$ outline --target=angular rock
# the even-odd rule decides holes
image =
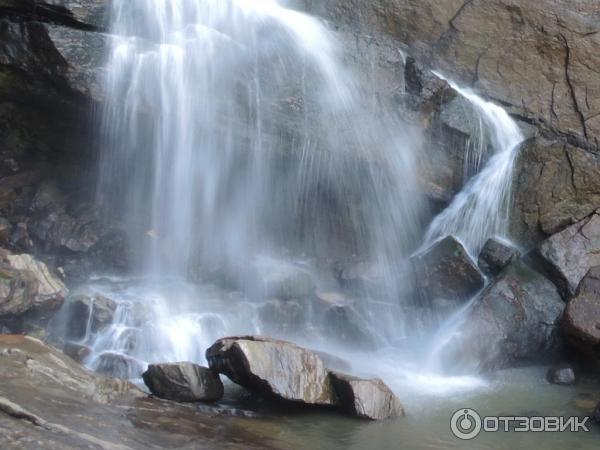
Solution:
[[[335,372],[330,372],[330,378],[338,400],[339,407],[345,412],[356,417],[373,420],[382,420],[400,417],[404,415],[404,410],[400,401],[384,382],[378,378],[374,379],[364,379]]]
[[[174,401],[183,402],[212,402],[220,400],[222,398],[224,391],[223,385],[217,373],[207,368],[188,362],[180,362],[182,363],[159,364],[150,364],[147,369],[142,375],[144,382],[151,392],[158,397]]]
[[[80,294],[69,300],[65,306],[67,318],[66,330],[70,339],[83,339],[86,335],[89,325],[89,331],[95,333],[110,325],[113,320],[117,305],[114,301],[100,295],[90,295]]]
[[[453,237],[449,236],[432,245],[429,249],[411,258],[415,272],[416,282],[423,298],[428,302],[438,299],[461,301],[466,301],[479,291],[484,286],[484,278],[461,244]]]
[[[576,296],[568,302],[565,312],[563,323],[563,330],[567,339],[567,343],[577,352],[593,362],[600,363],[600,352],[598,349],[600,345],[600,266],[596,266],[590,270],[581,283]]]
[[[473,304],[461,319],[460,333],[456,333],[444,349],[442,357],[446,365],[455,367],[488,370],[509,367],[518,362],[536,361],[553,355],[560,343],[558,336],[558,328],[565,305],[553,284],[519,260],[512,263],[494,282],[478,295]]]
[[[335,398],[325,365],[317,354],[289,342],[276,340],[259,336],[242,336],[220,339],[205,352],[210,368],[229,377],[231,380],[253,392],[269,397],[315,405],[335,405]]]
[[[146,369],[146,364],[143,362],[136,359],[120,353],[110,352],[105,352],[100,355],[93,365],[95,371],[101,374],[121,379],[130,379],[139,378]]]
[[[485,244],[480,253],[478,261],[478,265],[484,274],[491,276],[495,276],[498,274],[507,266],[512,262],[520,257],[520,251],[516,248],[509,244],[501,241],[497,239],[491,238]]]
[[[538,252],[545,261],[549,275],[554,283],[558,286],[564,298],[568,299],[574,296],[581,281],[591,268],[600,265],[600,214],[596,213],[559,233],[554,235],[541,244]]]
[[[553,367],[548,370],[546,377],[548,381],[553,384],[566,385],[574,385],[576,381],[575,373],[572,367],[566,366],[559,367]]]

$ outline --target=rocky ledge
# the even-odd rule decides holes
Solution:
[[[8,450],[38,449],[55,450],[87,448],[93,449],[129,450],[155,448],[201,449],[227,448],[236,449],[278,448],[276,443],[263,435],[254,434],[250,428],[253,424],[234,418],[217,418],[201,413],[193,407],[151,398],[127,381],[94,375],[65,355],[33,338],[16,335],[0,335],[0,434],[2,438],[2,448]]]

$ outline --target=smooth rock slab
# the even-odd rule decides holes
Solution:
[[[496,276],[513,261],[520,257],[520,251],[513,246],[497,239],[491,238],[485,244],[478,258],[478,265],[484,274],[491,276]]]
[[[178,362],[180,363],[160,364],[149,364],[147,371],[141,374],[145,384],[155,396],[169,400],[180,402],[213,402],[222,398],[224,391],[223,385],[217,373],[207,368],[188,362]]]
[[[432,245],[429,249],[411,258],[415,272],[416,282],[425,300],[431,301],[437,299],[441,299],[461,301],[466,301],[478,292],[484,285],[484,278],[461,244],[451,235]]]
[[[316,353],[291,343],[260,336],[242,336],[224,338],[217,341],[205,352],[210,368],[229,377],[234,382],[253,392],[269,397],[315,405],[335,405],[335,397],[325,364]]]
[[[399,417],[404,415],[404,410],[400,401],[396,396],[383,381],[377,378],[373,379],[364,379],[334,372],[330,372],[330,376],[332,384],[338,399],[338,404],[343,411],[356,417],[374,420],[381,420]]]

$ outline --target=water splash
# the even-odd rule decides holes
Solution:
[[[511,192],[513,170],[519,147],[524,138],[517,124],[503,108],[484,100],[468,89],[461,88],[453,82],[434,72],[436,76],[448,82],[453,89],[470,102],[479,113],[489,132],[493,154],[481,171],[471,178],[447,208],[435,218],[427,230],[423,247],[427,247],[437,240],[449,235],[457,237],[473,257],[477,256],[488,238],[495,236],[508,237],[510,216]],[[469,159],[478,167],[481,163],[481,150]]]
[[[137,281],[108,295],[119,303],[119,311],[130,309],[131,295],[149,311],[144,324],[136,324],[130,315],[120,312],[113,326],[86,340],[94,352],[89,364],[98,368],[104,354],[128,356],[144,363],[185,359],[202,362],[204,349],[225,334],[255,333],[276,328],[283,339],[288,331],[277,328],[279,317],[256,319],[272,299],[261,288],[261,262],[266,260],[282,269],[304,267],[318,283],[322,272],[318,262],[357,257],[379,267],[378,297],[384,296],[388,303],[371,299],[371,292],[361,292],[360,317],[381,341],[398,341],[398,324],[405,317],[398,306],[398,273],[418,234],[419,203],[414,192],[414,153],[420,139],[395,116],[391,104],[387,111],[347,67],[335,37],[319,20],[280,5],[278,1],[222,0],[115,0],[112,13],[112,45],[106,84],[108,106],[103,116],[103,128],[109,139],[102,157],[99,198],[106,213],[122,220],[129,235],[130,253],[136,256]],[[297,306],[304,314],[294,337],[307,343],[324,343],[322,308],[313,298],[299,298],[280,307]],[[219,301],[187,284],[188,278],[219,286]],[[136,335],[132,345],[123,337]],[[374,300],[382,307],[370,308]]]

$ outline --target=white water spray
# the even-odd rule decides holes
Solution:
[[[321,271],[309,262],[358,256],[381,268],[382,283],[378,283],[380,308],[370,308],[371,294],[363,291],[357,309],[361,320],[377,341],[397,340],[403,314],[397,303],[397,274],[403,255],[414,241],[417,230],[413,152],[415,140],[391,111],[376,110],[372,97],[345,66],[335,38],[320,21],[269,0],[117,0],[113,2],[112,43],[107,82],[108,106],[104,115],[104,129],[110,140],[102,157],[99,198],[108,213],[123,220],[129,235],[131,253],[137,256],[137,279],[124,289],[92,283],[91,290],[117,300],[123,312],[140,303],[147,312],[142,324],[124,312],[110,328],[84,342],[94,348],[90,365],[98,369],[104,355],[122,355],[143,363],[182,360],[202,362],[204,349],[222,335],[263,332],[327,347],[322,306],[313,304],[313,296],[277,301],[265,287],[260,272],[305,271],[321,286]],[[194,286],[186,281],[191,275],[205,286]],[[293,330],[281,326],[282,321],[293,325]]]

